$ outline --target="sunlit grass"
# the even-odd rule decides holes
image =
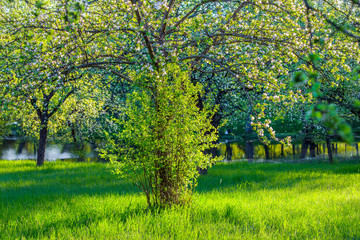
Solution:
[[[0,239],[360,239],[360,164],[342,163],[331,165],[325,163],[307,164],[253,164],[243,163],[219,164],[210,169],[208,175],[201,177],[191,206],[155,211],[147,210],[145,198],[130,183],[111,174],[105,163],[69,163],[63,162],[47,163],[41,168],[35,167],[35,161],[0,161]]]

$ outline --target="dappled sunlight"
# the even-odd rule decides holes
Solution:
[[[36,167],[34,162],[25,161],[13,162],[0,161],[0,165],[2,170],[0,186],[4,194],[1,198],[5,201],[15,202],[27,197],[31,196],[37,199],[42,199],[43,197],[55,199],[60,197],[82,195],[82,194],[91,195],[99,195],[113,193],[134,193],[139,191],[135,188],[127,180],[122,180],[112,174],[110,168],[104,164],[86,163],[64,163],[60,162],[52,163],[48,163],[45,167],[41,168]],[[11,164],[16,162],[15,166]]]

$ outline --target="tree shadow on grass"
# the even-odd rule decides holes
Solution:
[[[133,194],[141,192],[135,186],[128,181],[120,179],[106,168],[104,164],[87,164],[79,163],[68,168],[47,167],[43,168],[16,169],[0,174],[0,208],[14,208],[18,206],[28,206],[30,209],[38,207],[39,202],[54,201],[57,199],[67,199],[82,195],[91,196],[115,194]],[[345,164],[341,163],[332,165],[326,164],[263,164],[233,163],[231,164],[220,164],[210,169],[208,175],[200,177],[199,184],[196,189],[197,192],[224,191],[230,191],[241,188],[242,191],[257,191],[260,189],[282,189],[295,187],[300,183],[309,189],[318,187],[314,182],[319,179],[319,185],[327,183],[321,179],[330,177],[335,175],[348,174],[360,174],[360,164]],[[347,187],[346,182],[340,183],[338,187]]]
[[[56,169],[57,168],[45,168],[31,169],[23,171],[17,171],[0,174],[0,200],[3,205],[10,204],[14,204],[25,201],[46,198],[54,199],[65,196],[70,197],[77,195],[92,195],[117,194],[128,194],[140,192],[135,186],[129,182],[119,178],[103,166],[90,165],[83,165],[80,163],[76,167]]]
[[[197,192],[207,192],[217,190],[225,191],[236,188],[240,188],[246,191],[257,191],[261,189],[269,190],[274,189],[282,189],[296,187],[300,182],[303,184],[308,182],[309,189],[315,187],[313,183],[317,180],[321,181],[322,179],[331,178],[331,176],[349,174],[360,174],[360,163],[339,163],[335,164],[321,163],[303,163],[299,164],[283,163],[255,163],[251,164],[247,163],[230,163],[228,164],[220,164],[212,169],[210,169],[208,174],[199,178],[199,183],[197,188]],[[348,187],[345,183],[343,187]]]
[[[0,232],[6,229],[6,225],[10,222],[21,222],[25,219],[33,218],[37,213],[41,214],[49,210],[49,216],[55,213],[51,211],[61,212],[61,208],[67,211],[76,204],[80,204],[74,212],[83,212],[76,219],[62,220],[58,220],[62,222],[47,221],[42,222],[41,228],[33,226],[26,226],[20,229],[19,237],[24,236],[37,238],[39,232],[47,232],[53,229],[57,229],[57,224],[64,224],[67,226],[75,223],[70,222],[74,220],[77,226],[88,223],[93,217],[98,218],[105,217],[110,214],[118,214],[121,219],[126,220],[126,218],[131,212],[126,213],[106,212],[102,213],[86,214],[86,207],[85,203],[76,203],[77,199],[80,201],[87,198],[93,204],[102,204],[95,202],[103,198],[97,198],[91,199],[91,197],[112,195],[116,196],[123,195],[130,195],[139,193],[138,189],[128,181],[120,179],[102,165],[88,165],[79,163],[78,166],[58,169],[54,168],[36,168],[18,171],[14,168],[12,172],[0,173]],[[119,204],[130,204],[127,202],[120,202],[125,200],[121,198]],[[134,208],[133,212],[140,211]]]
[[[55,230],[62,229],[66,232],[70,232],[73,230],[82,230],[90,227],[90,225],[100,223],[105,220],[109,222],[112,227],[116,227],[120,224],[125,224],[130,218],[147,214],[152,211],[140,204],[134,205],[127,202],[128,205],[124,208],[116,209],[112,209],[112,211],[103,211],[99,212],[85,211],[78,210],[75,214],[72,215],[68,214],[66,218],[58,219],[44,220],[37,225],[33,224],[26,226],[21,227],[16,230],[16,234],[19,239],[24,237],[37,239],[43,237],[50,237]],[[0,239],[3,233],[3,238],[7,234],[15,234],[10,232],[3,232],[0,236]],[[76,237],[76,233],[69,233],[74,235],[70,238]],[[91,226],[96,228],[98,226]]]

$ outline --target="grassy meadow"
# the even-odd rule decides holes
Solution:
[[[157,211],[151,211],[146,208],[146,200],[137,189],[125,180],[121,180],[111,174],[107,164],[99,163],[79,163],[61,162],[45,163],[44,167],[38,168],[33,161],[0,161],[0,239],[360,239],[360,163],[338,163],[331,165],[324,163],[281,164],[251,163],[220,163],[210,169],[208,175],[201,176],[191,205],[187,207],[179,207]]]

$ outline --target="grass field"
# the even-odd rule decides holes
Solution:
[[[145,198],[129,183],[111,174],[105,163],[69,163],[63,162],[47,163],[41,168],[35,167],[35,161],[0,161],[0,239],[360,239],[360,163],[339,163],[331,165],[324,163],[302,164],[250,164],[246,163],[218,164],[209,170],[208,175],[201,177],[191,206],[163,210],[154,212],[147,209]]]

